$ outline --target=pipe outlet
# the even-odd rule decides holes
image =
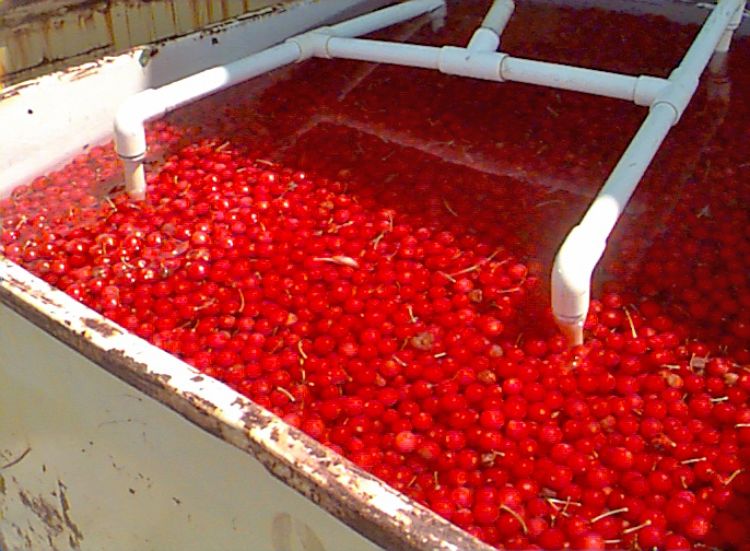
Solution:
[[[581,344],[583,324],[587,316],[590,299],[590,284],[593,271],[605,250],[606,239],[587,232],[580,226],[576,226],[569,234],[558,253],[553,266],[551,286],[551,298],[553,314],[560,328],[574,344]]]
[[[147,89],[125,100],[117,112],[114,122],[114,131],[115,151],[121,158],[134,160],[141,159],[145,156],[147,148],[144,124],[150,114],[157,105],[158,94],[156,89]]]

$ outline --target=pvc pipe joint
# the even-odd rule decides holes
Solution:
[[[693,96],[699,84],[699,76],[678,66],[670,75],[667,86],[658,94],[651,105],[652,110],[658,105],[668,105],[674,112],[674,119],[672,125],[676,125]]]
[[[440,51],[438,66],[440,72],[451,75],[462,76],[493,81],[502,81],[501,66],[508,54],[491,52],[473,52],[468,49],[450,46],[444,46]]]
[[[328,42],[332,36],[336,36],[334,27],[323,27],[289,38],[285,42],[295,44],[299,50],[299,56],[296,62],[301,62],[314,57],[318,57],[330,59],[331,57],[328,51]]]
[[[572,344],[581,344],[583,340],[583,326],[588,312],[590,297],[590,283],[594,268],[602,256],[606,246],[606,237],[585,231],[581,226],[576,226],[569,234],[556,256],[552,271],[551,292],[552,309],[557,323],[565,335]]]
[[[633,92],[633,100],[636,105],[643,106],[650,106],[656,98],[669,84],[666,79],[642,75],[637,77]]]

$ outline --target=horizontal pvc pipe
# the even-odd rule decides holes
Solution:
[[[445,7],[445,0],[411,0],[339,23],[328,28],[329,32],[334,36],[349,37],[362,36],[387,27]]]
[[[508,56],[502,61],[500,77],[504,80],[530,84],[542,85],[565,90],[588,93],[631,101],[634,101],[638,77],[609,72],[540,61],[512,57]],[[662,79],[663,84],[667,83]]]
[[[392,64],[431,69],[438,69],[441,49],[436,47],[363,39],[331,37],[327,43],[327,52],[330,57]]]
[[[588,311],[592,274],[604,251],[607,239],[642,177],[672,126],[676,123],[694,93],[700,75],[704,70],[732,17],[742,4],[742,0],[722,0],[707,20],[679,66],[670,76],[669,85],[661,91],[652,104],[649,114],[579,224],[570,233],[559,250],[553,267],[551,289],[553,314],[560,328],[572,344],[581,344],[583,340],[583,327]]]
[[[329,36],[321,32],[350,36],[365,34],[420,15],[445,8],[445,0],[412,0],[358,17],[318,32],[306,33],[273,47],[226,65],[209,69],[156,89],[148,89],[128,99],[117,112],[114,123],[115,149],[123,161],[126,185],[129,194],[139,200],[145,196],[146,184],[143,163],[147,148],[144,124],[149,120],[213,93],[299,60],[307,54],[303,49],[310,48],[314,54],[321,54],[316,50],[324,49]]]
[[[496,81],[507,80],[541,85],[634,101],[640,105],[648,105],[669,84],[666,79],[644,76],[639,77],[511,57],[502,52],[473,52],[466,48],[447,46],[440,48],[436,47],[363,39],[332,37],[327,39],[325,51],[317,54],[326,57],[385,63],[439,70],[446,74]]]
[[[299,50],[294,43],[284,43],[226,65],[209,69],[157,89],[149,89],[130,98],[117,113],[114,126],[115,134],[115,150],[121,158],[131,162],[125,164],[126,187],[130,196],[141,200],[145,195],[146,182],[142,162],[146,152],[146,144],[144,123],[151,119],[165,114],[181,106],[243,81],[296,61],[299,56]]]

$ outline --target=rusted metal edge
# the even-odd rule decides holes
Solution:
[[[188,364],[142,340],[6,259],[0,257],[0,302],[115,376],[163,404],[206,431],[255,457],[269,473],[312,501],[373,542],[389,550],[418,551],[448,550],[463,551],[488,551],[492,548],[397,491],[215,379],[202,375]]]
[[[92,48],[64,58],[46,58],[34,65],[4,74],[0,73],[0,100],[17,94],[22,89],[35,84],[37,80],[51,75],[64,76],[77,73],[83,67],[98,66],[121,55],[139,55],[155,50],[170,42],[181,38],[194,37],[199,39],[224,33],[230,28],[239,24],[259,20],[280,14],[301,5],[319,1],[320,0],[286,0],[253,9],[247,12],[224,20],[211,23],[204,27],[186,32],[177,32],[140,44],[131,44],[129,48],[119,51],[113,42]],[[45,17],[53,17],[65,12],[95,8],[100,11],[106,11],[106,2],[98,0],[84,2],[72,8],[62,8],[56,13],[44,14]],[[48,73],[34,77],[43,66],[51,69]],[[31,23],[27,21],[12,26],[16,27]],[[89,62],[93,56],[98,59]],[[3,87],[3,81],[9,82]],[[4,20],[0,16],[0,24]]]

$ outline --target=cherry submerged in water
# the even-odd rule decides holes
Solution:
[[[65,167],[21,187],[0,202],[0,252],[93,309],[230,386],[484,541],[506,549],[750,549],[747,521],[750,508],[750,238],[748,209],[750,165],[741,146],[750,126],[750,78],[741,63],[750,53],[750,41],[737,39],[729,56],[726,76],[707,76],[687,112],[666,142],[623,217],[600,264],[583,346],[570,350],[550,319],[548,285],[550,262],[568,230],[578,221],[646,113],[624,102],[521,85],[479,82],[413,69],[314,59],[202,100],[150,126],[149,194],[143,203],[126,196],[111,144],[90,148]],[[517,55],[634,74],[668,75],[698,30],[657,18],[521,5],[505,33],[503,49]],[[487,6],[473,1],[452,4],[446,27],[437,34],[421,23],[408,23],[379,36],[424,43],[465,44]]]

